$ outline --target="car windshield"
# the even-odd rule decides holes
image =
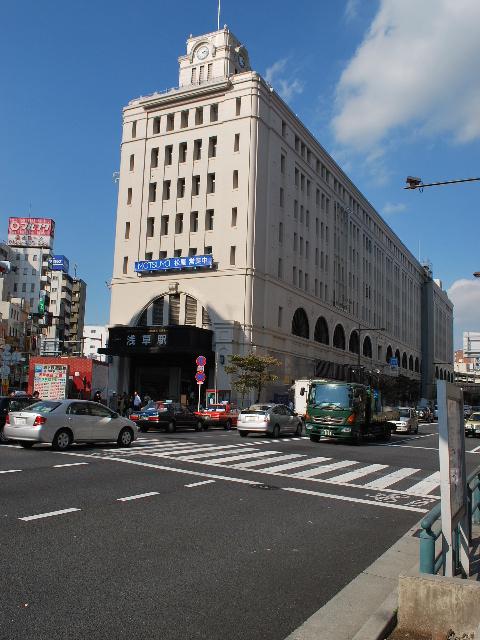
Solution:
[[[205,407],[205,412],[224,412],[227,410],[226,409],[225,405],[211,405],[206,408]]]
[[[402,409],[402,407],[399,411],[399,414],[401,418],[409,418],[410,416],[410,409]]]
[[[45,401],[40,401],[30,406],[24,410],[38,413],[49,413],[53,411],[62,404],[61,402],[44,400]]]
[[[469,420],[472,421],[480,421],[480,413],[474,413],[470,416]]]
[[[347,407],[351,406],[353,397],[352,387],[332,384],[311,384],[308,400],[309,403],[318,406],[327,406],[331,405],[338,406]]]
[[[272,408],[272,406],[270,405],[264,405],[256,404],[250,406],[247,411],[250,412],[263,412],[268,410]]]

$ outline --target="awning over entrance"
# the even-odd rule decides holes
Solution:
[[[212,350],[213,340],[213,331],[196,327],[183,325],[163,327],[154,326],[132,327],[113,327],[109,329],[108,347],[97,350],[101,353],[118,356],[131,356],[161,354],[176,354],[196,356],[210,354]]]

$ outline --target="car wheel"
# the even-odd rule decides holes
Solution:
[[[417,425],[415,430],[415,434],[418,434],[418,425]]]
[[[9,440],[4,434],[4,429],[2,426],[0,429],[0,443],[5,443],[9,442]]]
[[[60,429],[55,435],[53,439],[52,444],[53,449],[62,451],[68,449],[72,442],[72,436],[70,432],[66,429]]]
[[[171,433],[175,431],[176,427],[174,422],[173,421],[169,421],[168,426],[167,424],[166,431],[169,433]]]
[[[310,440],[315,443],[321,442],[320,441],[321,436],[318,434],[311,434],[310,436]]]
[[[358,428],[353,435],[352,439],[352,443],[356,446],[357,446],[361,445],[362,441],[363,438],[362,433],[360,428]]]
[[[145,426],[141,426],[139,430],[143,433],[147,433],[149,429],[149,428]]]
[[[228,419],[224,427],[225,430],[231,430],[232,426],[232,422],[231,419]]]
[[[31,441],[20,441],[17,443],[24,448],[30,449],[35,443]]]
[[[382,439],[385,441],[390,441],[391,437],[391,431],[390,427],[386,427],[383,434],[382,435]]]
[[[303,425],[300,421],[295,432],[295,434],[298,438],[299,437],[302,435]]]
[[[203,427],[203,422],[198,420],[195,426],[195,431],[198,431],[196,432],[202,431]]]
[[[133,440],[133,434],[130,428],[126,427],[121,430],[119,435],[118,437],[117,444],[122,447],[129,447],[131,444]]]
[[[273,428],[272,435],[273,438],[278,438],[280,435],[280,428],[278,424],[275,424]]]
[[[247,433],[249,432],[240,430],[239,433],[240,437],[245,437],[249,434]]]
[[[407,433],[410,435],[412,432],[411,425],[409,425],[408,428]]]

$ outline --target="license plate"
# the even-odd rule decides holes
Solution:
[[[26,418],[22,417],[17,417],[15,421],[16,424],[21,425],[26,425]]]
[[[325,436],[332,436],[333,434],[334,433],[330,430],[324,430],[323,432]]]
[[[144,415],[141,415],[139,419],[142,420],[148,420],[148,417]]]

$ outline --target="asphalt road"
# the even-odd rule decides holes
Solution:
[[[69,452],[59,454],[42,445],[27,451],[11,444],[0,447],[0,516],[2,520],[1,570],[2,616],[0,639],[89,638],[248,640],[282,640],[361,572],[437,504],[439,497],[437,425],[421,425],[419,436],[393,436],[390,444],[368,441],[358,448],[326,440],[314,445],[305,437],[274,440],[258,437],[239,438],[237,431],[211,430],[199,433],[185,430],[170,434],[149,432],[127,450],[114,446],[73,446]],[[480,464],[480,440],[467,439],[467,467],[469,472]]]

